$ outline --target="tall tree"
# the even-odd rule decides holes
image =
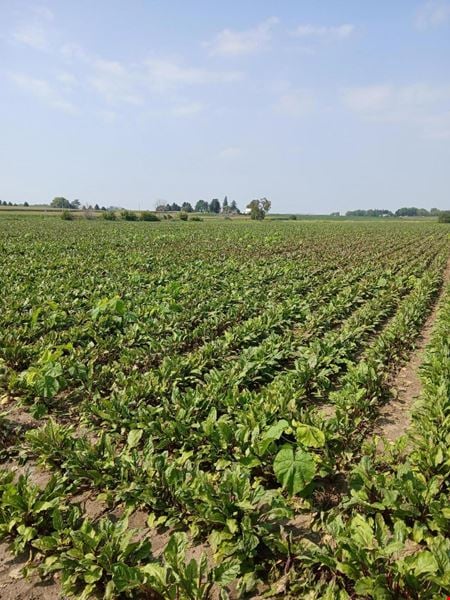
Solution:
[[[192,205],[188,202],[184,202],[181,207],[181,210],[188,213],[194,212],[193,211]]]
[[[213,213],[220,213],[221,207],[220,202],[219,200],[215,198],[216,199],[212,199],[209,205],[209,211]]]
[[[266,213],[271,209],[271,203],[268,199],[264,197],[264,198],[252,200],[247,206],[248,209],[250,209],[250,216],[252,220],[264,220]]]
[[[201,200],[198,200],[195,206],[195,212],[208,212],[209,208],[208,202],[204,200],[200,199]]]
[[[235,200],[232,200],[229,207],[229,212],[236,214],[239,214],[240,212]]]
[[[55,197],[52,201],[50,205],[51,207],[58,208],[68,209],[72,208],[70,201],[63,197]]]

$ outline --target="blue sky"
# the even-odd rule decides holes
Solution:
[[[88,203],[152,209],[158,200],[181,203],[227,196],[243,207],[254,197],[270,197],[275,212],[324,212],[374,207],[394,209],[405,205],[450,208],[450,0],[312,1],[159,1],[91,0],[35,2],[0,0],[0,199],[16,202],[45,202],[58,195]]]

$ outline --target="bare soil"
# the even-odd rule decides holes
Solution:
[[[1,600],[55,600],[65,598],[61,595],[60,586],[56,583],[51,581],[47,582],[42,582],[39,577],[35,576],[28,579],[23,578],[20,572],[27,562],[28,556],[25,554],[15,557],[8,550],[7,544],[0,543],[0,596]]]
[[[434,304],[433,308],[426,321],[419,337],[416,342],[416,346],[407,363],[396,373],[390,385],[392,395],[392,399],[381,407],[374,425],[373,433],[390,442],[394,442],[404,435],[411,423],[412,408],[421,392],[421,384],[419,374],[420,367],[423,362],[425,349],[431,340],[434,324],[444,290],[450,279],[450,259],[443,273],[443,284]]]

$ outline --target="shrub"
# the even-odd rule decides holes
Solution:
[[[137,221],[138,219],[138,215],[135,213],[131,211],[127,210],[122,210],[121,213],[121,218],[127,221]]]
[[[297,220],[297,216],[296,215],[292,215],[288,218],[291,220]]]
[[[66,220],[70,221],[74,219],[74,217],[72,213],[68,210],[64,210],[61,215],[62,220]]]
[[[115,221],[116,219],[116,214],[112,211],[105,211],[103,212],[102,213],[102,218],[105,220],[111,221]]]
[[[155,214],[149,211],[142,211],[140,216],[140,220],[145,221],[160,221],[160,218]]]
[[[179,214],[179,219],[183,221],[188,221],[188,213],[181,211]]]
[[[438,221],[440,223],[450,223],[450,211],[444,211],[439,214]]]
[[[189,219],[192,221],[200,222],[204,219],[198,216],[194,216]]]

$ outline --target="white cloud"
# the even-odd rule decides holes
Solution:
[[[421,110],[425,109],[431,105],[435,105],[442,102],[448,102],[450,99],[450,85],[433,85],[425,83],[416,83],[411,85],[401,86],[396,86],[388,84],[366,86],[347,88],[343,90],[342,97],[344,102],[350,109],[364,113],[374,113],[386,111],[390,113],[396,111],[400,113],[407,109]]]
[[[64,86],[69,89],[73,88],[74,87],[78,84],[78,81],[76,77],[72,74],[64,71],[65,72],[60,72],[57,76],[58,81]]]
[[[450,21],[450,2],[442,0],[427,0],[419,9],[416,14],[416,18],[415,22],[417,27],[420,29],[425,29],[442,25]]]
[[[21,24],[12,32],[11,37],[12,41],[16,43],[25,45],[31,48],[39,50],[46,50],[49,46],[49,34],[48,27],[49,23],[53,21],[54,16],[51,10],[47,7],[38,5],[32,8],[27,18],[22,19]]]
[[[210,84],[223,84],[235,82],[241,80],[243,76],[241,71],[214,70],[188,65],[172,58],[160,57],[150,57],[137,63],[128,63],[108,59],[90,54],[77,44],[67,43],[60,48],[61,55],[72,65],[82,63],[88,85],[92,88],[109,104],[117,105],[121,103],[135,105],[144,105],[150,100],[153,93],[166,94],[183,87]],[[177,116],[188,113],[199,112],[199,104],[187,106],[183,105],[172,110],[172,114]]]
[[[179,117],[188,117],[196,115],[203,111],[204,107],[202,103],[196,102],[187,102],[189,103],[179,104],[173,107],[170,112],[172,116]]]
[[[73,43],[66,43],[61,46],[60,51],[63,57],[69,60],[76,60],[85,61],[89,62],[90,60],[88,55],[85,51],[79,44]]]
[[[343,100],[347,107],[355,111],[362,112],[377,111],[381,110],[387,106],[392,94],[392,88],[388,85],[373,85],[369,86],[355,87],[345,89],[342,94]]]
[[[254,54],[266,46],[271,39],[273,27],[280,21],[277,17],[272,17],[257,25],[255,28],[242,31],[237,31],[226,29],[218,33],[212,41],[205,45],[210,48],[210,53],[214,55],[235,57],[250,54]]]
[[[441,114],[428,117],[424,119],[424,124],[426,138],[427,137],[431,139],[442,140],[450,140],[450,110]]]
[[[179,86],[214,83],[228,83],[237,81],[242,79],[242,73],[235,71],[213,71],[201,68],[187,66],[170,59],[158,58],[149,58],[144,63],[145,70],[144,74],[147,82],[150,87],[157,91],[163,92]]]
[[[277,111],[285,115],[293,117],[302,117],[310,113],[314,107],[314,101],[312,93],[308,90],[291,90],[281,95],[276,106]]]
[[[11,73],[10,76],[13,82],[21,89],[42,101],[51,107],[73,115],[78,113],[78,110],[73,103],[66,99],[55,87],[45,80],[32,77],[19,73]]]
[[[213,71],[201,68],[184,65],[171,59],[159,58],[150,58],[139,64],[128,65],[120,62],[96,58],[89,61],[93,73],[89,80],[92,87],[105,98],[107,102],[112,104],[123,103],[138,105],[144,104],[150,93],[166,93],[185,86],[191,86],[215,83],[228,83],[240,80],[242,76],[241,72],[221,71]],[[192,105],[188,108],[184,107],[183,111],[193,111]]]
[[[117,61],[112,61],[101,59],[95,59],[90,63],[93,70],[93,74],[89,79],[90,84],[108,103],[113,104],[122,103],[134,105],[142,105],[144,102],[144,98],[138,87],[138,82],[135,74],[132,69]]]
[[[32,8],[34,13],[37,17],[47,21],[53,21],[54,19],[54,14],[48,7],[44,6],[36,6]]]
[[[107,110],[101,110],[97,113],[101,120],[108,124],[113,123],[117,120],[117,114],[115,111]]]
[[[298,26],[292,35],[296,37],[321,38],[319,39],[338,40],[348,38],[355,30],[355,26],[351,24],[344,24],[337,26],[317,26],[309,24],[303,24]]]
[[[219,158],[229,160],[229,159],[233,159],[241,157],[242,153],[242,149],[239,147],[235,146],[231,146],[222,149],[219,154]]]
[[[434,85],[423,83],[417,83],[410,85],[401,87],[397,89],[399,103],[403,106],[407,105],[422,106],[440,102],[448,102],[450,99],[450,85]]]
[[[416,83],[410,85],[398,86],[386,84],[347,88],[342,91],[342,99],[345,106],[368,120],[387,123],[400,123],[419,128],[425,137],[440,139],[448,139],[450,131],[450,121],[448,108],[450,101],[450,85],[433,85],[425,83]]]
[[[30,24],[21,26],[14,31],[11,38],[16,42],[30,47],[34,49],[43,50],[47,49],[49,45],[47,33],[41,25],[37,24]]]

